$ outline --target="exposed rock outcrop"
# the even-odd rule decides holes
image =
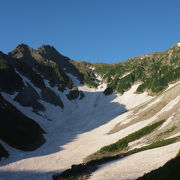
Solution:
[[[32,107],[34,111],[43,111],[44,109],[43,105],[38,102],[39,97],[40,98],[38,94],[34,88],[30,85],[28,84],[27,88],[26,86],[19,94],[18,92],[18,95],[13,99],[18,102],[23,106],[30,106]]]
[[[45,88],[43,88],[41,92],[41,96],[43,100],[49,103],[53,104],[57,106],[60,106],[62,109],[64,107],[63,103],[60,98],[57,94],[54,94],[56,93],[49,88],[47,87]]]

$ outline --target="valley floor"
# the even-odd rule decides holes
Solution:
[[[38,115],[32,112],[30,108],[25,108],[13,101],[13,96],[3,93],[3,96],[20,110],[30,117],[37,121],[47,134],[45,133],[46,143],[36,150],[31,152],[24,152],[12,148],[3,142],[1,140],[0,142],[10,154],[9,159],[3,159],[0,163],[0,179],[5,180],[17,180],[26,179],[41,180],[51,179],[53,174],[64,170],[71,167],[71,165],[81,163],[85,157],[95,152],[104,146],[112,143],[149,124],[152,121],[143,121],[135,123],[115,133],[107,134],[110,131],[119,123],[127,121],[127,123],[133,119],[132,115],[133,111],[131,109],[152,99],[152,98],[145,93],[141,94],[134,94],[134,93],[138,85],[135,85],[127,92],[122,96],[114,94],[108,96],[104,96],[103,92],[105,85],[103,84],[98,87],[98,89],[88,88],[79,84],[79,89],[84,91],[85,97],[83,100],[78,100],[68,101],[65,95],[54,89],[61,97],[64,103],[65,108],[63,110],[48,103],[42,102],[47,111]],[[160,166],[175,156],[179,149],[180,143],[176,143],[168,146],[135,154],[118,161],[113,162],[103,166],[96,172],[92,175],[91,179],[109,179],[133,179],[144,174],[144,173]]]

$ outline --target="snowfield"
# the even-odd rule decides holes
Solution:
[[[112,162],[113,163],[108,163],[108,165],[104,165],[99,168],[90,178],[90,180],[125,180],[129,179],[133,180],[154,169],[158,168],[163,165],[170,159],[174,158],[178,152],[178,148],[180,147],[180,142],[167,146],[138,153],[132,155],[124,158],[120,160]]]
[[[107,134],[117,123],[124,122],[130,122],[134,117],[128,118],[132,113],[131,109],[146,102],[150,101],[153,97],[147,95],[147,93],[135,94],[138,84],[135,85],[122,96],[114,94],[107,96],[103,95],[103,91],[106,87],[106,84],[100,84],[97,89],[91,88],[80,84],[77,79],[70,74],[68,74],[72,79],[74,84],[86,95],[82,100],[75,100],[69,101],[66,96],[70,90],[67,90],[63,93],[58,91],[57,87],[53,88],[49,86],[48,81],[45,80],[45,84],[60,96],[64,105],[64,109],[41,100],[40,101],[47,110],[38,114],[33,113],[31,108],[22,106],[13,100],[16,94],[12,95],[2,93],[3,97],[16,107],[27,116],[35,120],[45,130],[47,134],[45,134],[46,143],[36,150],[31,152],[24,152],[13,148],[1,141],[0,142],[10,154],[9,158],[0,161],[0,179],[5,180],[17,180],[26,179],[41,180],[51,179],[53,174],[64,170],[71,167],[71,165],[81,163],[84,158],[100,149],[101,147],[112,143],[127,135],[140,129],[152,122],[158,117],[156,116],[145,121],[138,122],[115,133],[111,134]],[[180,147],[180,143],[176,143],[168,146],[135,154],[118,161],[113,162],[103,166],[98,171],[94,173],[91,179],[129,179],[133,179],[149,171],[162,165],[170,159],[175,156]],[[166,111],[179,102],[180,97],[178,97],[172,101],[162,110]],[[39,94],[40,90],[32,85]],[[24,81],[28,80],[23,77]]]

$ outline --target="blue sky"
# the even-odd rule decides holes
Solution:
[[[18,44],[23,43],[27,44],[33,48],[37,48],[44,44],[49,44],[53,46],[61,53],[75,60],[83,60],[91,62],[100,62],[111,63],[119,61],[123,61],[131,57],[140,56],[140,55],[157,51],[164,51],[180,40],[180,25],[179,21],[180,13],[180,0],[33,0],[29,1],[23,0],[0,0],[0,50],[6,53],[15,48]]]

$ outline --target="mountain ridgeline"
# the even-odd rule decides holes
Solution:
[[[154,53],[146,55],[143,55],[139,57],[132,58],[126,61],[108,65],[104,64],[95,64],[96,72],[102,76],[103,76],[104,81],[108,82],[108,86],[104,93],[107,95],[112,93],[113,91],[122,94],[130,88],[135,82],[140,84],[136,91],[137,93],[141,93],[147,90],[151,94],[155,94],[160,92],[167,88],[169,83],[177,81],[180,77],[180,48],[178,44],[176,44],[166,51]]]
[[[98,82],[94,74],[100,75],[105,83],[107,83],[107,88],[104,92],[105,96],[111,94],[114,92],[121,94],[130,89],[133,84],[138,83],[139,85],[136,91],[137,93],[141,93],[147,91],[152,95],[159,93],[167,88],[169,84],[177,81],[180,77],[180,49],[179,42],[169,49],[163,52],[158,52],[137,57],[129,59],[124,62],[120,62],[112,64],[96,63],[91,63],[76,61],[72,61],[72,63],[84,76],[84,82],[88,85],[95,87],[97,86]]]
[[[103,92],[107,95],[116,92],[122,94],[130,88],[135,83],[139,83],[139,86],[135,92],[140,93],[147,91],[152,94],[161,92],[163,90],[168,87],[168,84],[176,81],[180,78],[180,47],[176,44],[166,51],[149,54],[129,59],[124,62],[120,62],[112,64],[96,63],[90,63],[83,61],[74,61],[60,54],[54,47],[47,45],[42,45],[39,49],[35,50],[24,44],[21,44],[6,55],[0,52],[1,77],[0,86],[1,90],[12,92],[23,88],[22,80],[19,73],[28,78],[37,88],[46,88],[43,79],[49,80],[49,82],[52,87],[57,85],[59,90],[64,92],[65,88],[73,89],[73,84],[71,78],[66,74],[70,73],[79,79],[82,84],[85,84],[91,87],[95,87],[99,84],[96,78],[96,74],[100,75],[105,83],[107,83],[107,89]],[[17,84],[11,84],[11,88],[7,83],[11,81]],[[8,81],[2,79],[8,79]],[[12,79],[16,79],[16,82]]]

